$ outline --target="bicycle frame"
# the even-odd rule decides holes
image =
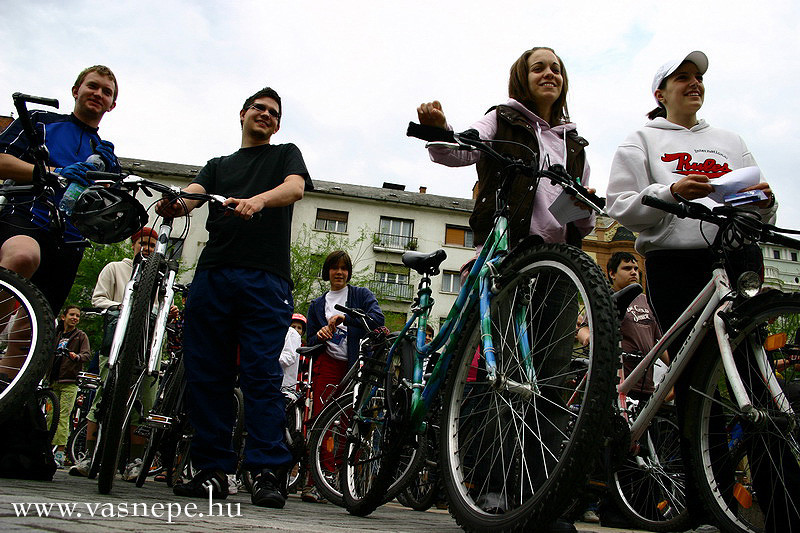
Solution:
[[[717,339],[726,376],[730,383],[736,403],[745,417],[753,411],[751,401],[745,389],[736,367],[722,314],[731,308],[732,302],[730,296],[732,291],[727,274],[723,267],[716,267],[713,272],[712,278],[693,301],[663,336],[618,387],[618,394],[627,395],[636,383],[641,380],[651,363],[665,352],[667,346],[690,324],[693,317],[699,314],[687,338],[673,358],[668,370],[656,386],[653,395],[645,402],[630,429],[632,447],[639,440],[685,369],[708,331],[713,327]],[[782,395],[774,373],[770,372],[767,356],[763,348],[754,351],[758,356],[757,363],[762,375],[780,409],[789,414],[793,412],[784,395]],[[758,417],[757,413],[752,413],[752,417]]]
[[[420,281],[419,304],[414,310],[411,317],[404,326],[389,351],[386,367],[387,371],[401,340],[406,337],[410,328],[417,322],[412,390],[411,417],[413,426],[418,431],[424,431],[424,419],[433,400],[438,392],[448,368],[461,332],[471,309],[479,300],[481,317],[480,323],[483,351],[486,361],[488,378],[491,382],[496,376],[495,360],[490,331],[489,312],[492,294],[489,285],[490,273],[508,251],[507,218],[503,214],[496,219],[493,230],[472,267],[466,280],[462,285],[456,300],[439,332],[429,343],[425,343],[425,330],[432,306],[430,279],[427,275]],[[424,358],[444,345],[444,349],[427,380],[423,385]],[[534,371],[531,364],[529,371]]]

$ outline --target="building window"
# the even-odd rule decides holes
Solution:
[[[315,229],[325,231],[341,233],[347,233],[348,212],[323,209],[317,209],[317,212],[315,224]]]
[[[380,222],[380,231],[375,236],[375,244],[389,248],[400,249],[416,249],[417,239],[413,237],[414,221],[409,219],[401,219],[385,217],[381,217]]]
[[[799,261],[798,260],[798,256],[797,252],[791,252],[791,260],[795,262]]]
[[[409,282],[410,269],[404,265],[379,262],[375,266],[375,271],[374,278],[369,287],[376,295],[378,298],[409,301],[413,298],[412,287]]]
[[[472,230],[467,227],[465,227],[446,225],[445,244],[470,248],[474,248],[474,238]]]
[[[461,282],[460,273],[457,271],[449,271],[445,270],[443,273],[442,282],[442,287],[441,292],[448,293],[458,293],[461,287]]]
[[[780,259],[780,250],[775,250],[774,248],[773,253],[773,258],[776,259]]]

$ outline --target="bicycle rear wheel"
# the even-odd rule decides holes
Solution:
[[[344,506],[339,476],[347,445],[347,430],[350,426],[353,412],[352,405],[352,392],[348,392],[330,401],[318,415],[309,433],[308,445],[309,467],[317,490],[321,496],[340,507]]]
[[[448,371],[442,414],[439,471],[447,491],[450,511],[460,525],[470,531],[516,531],[554,521],[568,505],[576,487],[583,486],[601,449],[603,431],[613,394],[614,359],[618,357],[618,329],[612,309],[609,287],[596,263],[578,249],[567,245],[543,245],[515,251],[502,262],[499,275],[487,281],[496,284],[486,323],[491,331],[496,371],[494,377],[482,343],[479,310],[473,308]],[[575,340],[578,317],[582,315],[590,330],[590,345],[581,347]]]
[[[88,420],[84,418],[73,430],[70,435],[66,447],[67,455],[72,464],[76,464],[84,459],[86,455],[86,444]]]
[[[0,267],[0,421],[10,414],[17,412],[20,406],[30,397],[39,381],[44,374],[54,350],[55,324],[53,313],[40,291],[29,281],[11,271]]]
[[[635,454],[630,454],[620,466],[612,473],[610,481],[611,493],[619,508],[633,524],[636,528],[652,531],[682,531],[690,529],[691,522],[686,503],[686,481],[680,447],[680,432],[676,423],[664,416],[655,416],[642,438]]]
[[[158,256],[152,256],[144,260],[141,275],[130,302],[131,310],[119,357],[114,367],[109,369],[109,375],[103,395],[104,409],[98,440],[100,463],[98,474],[98,489],[101,494],[109,494],[119,465],[123,435],[127,432],[132,412],[144,374],[149,349],[151,313],[158,291],[158,279],[161,262]]]
[[[692,372],[688,392],[683,435],[689,442],[689,467],[703,501],[721,529],[727,532],[800,531],[800,371],[784,370],[776,393],[770,393],[757,361],[761,359],[767,372],[775,373],[800,352],[800,346],[785,342],[795,340],[800,318],[800,295],[771,291],[748,301],[732,312],[728,319],[730,340],[737,372],[752,403],[752,409],[740,411],[717,349],[711,349],[696,353],[696,372]],[[790,408],[779,409],[781,404]]]

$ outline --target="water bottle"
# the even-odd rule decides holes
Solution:
[[[59,209],[67,215],[71,215],[77,200],[86,188],[86,187],[76,182],[71,182],[67,188],[59,204]],[[96,171],[105,171],[105,165],[103,160],[99,154],[92,154],[87,158],[86,162],[94,166]]]

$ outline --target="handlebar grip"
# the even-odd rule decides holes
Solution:
[[[677,216],[680,218],[685,218],[687,214],[687,211],[685,206],[681,204],[675,204],[666,202],[654,196],[644,195],[641,201],[643,205],[659,209],[668,212]]]
[[[99,180],[109,180],[117,182],[124,178],[121,174],[98,171],[88,171],[86,174],[87,179],[94,181]]]
[[[775,232],[770,231],[765,233],[762,237],[762,242],[768,242],[774,244],[785,246],[798,250],[800,250],[800,240],[789,237]]]
[[[21,101],[43,105],[50,106],[50,107],[59,108],[59,103],[57,99],[48,98],[44,97],[38,97],[17,92],[12,95],[13,102]]]
[[[454,132],[449,130],[433,126],[422,125],[411,122],[408,123],[407,136],[421,139],[426,141],[433,142],[439,141],[442,142],[455,142]]]

